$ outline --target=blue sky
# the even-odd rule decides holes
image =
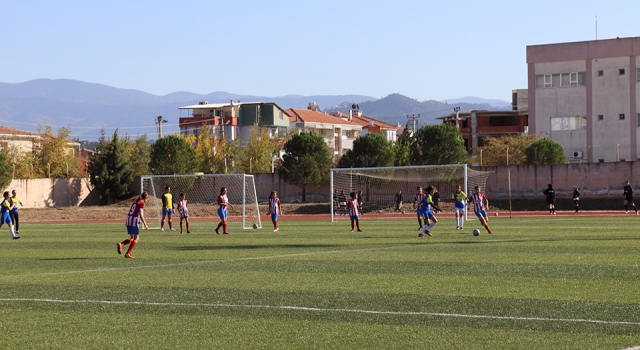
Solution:
[[[0,13],[0,82],[17,83],[39,78],[72,79],[164,95],[178,90],[205,94],[218,91],[274,97],[290,94],[313,95],[361,94],[380,98],[394,92],[421,100],[438,100],[471,96],[509,100],[512,88],[526,88],[526,45],[592,40],[596,39],[595,20],[597,14],[599,39],[640,36],[636,1],[547,1],[524,2],[502,1],[348,1],[258,1],[246,0],[224,1],[85,1],[15,1],[3,0]]]

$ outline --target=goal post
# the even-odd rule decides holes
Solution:
[[[180,194],[184,192],[188,205],[189,222],[192,229],[204,228],[213,232],[220,220],[217,213],[218,207],[217,200],[221,187],[226,187],[229,201],[233,207],[228,208],[229,215],[227,219],[227,225],[231,228],[253,228],[254,224],[261,229],[261,222],[254,179],[253,175],[241,174],[191,174],[187,175],[147,175],[141,177],[141,189],[149,195],[145,207],[145,215],[150,228],[159,228],[162,216],[162,196],[167,185],[170,186],[173,199],[174,212],[172,221],[175,226],[179,225],[180,215],[177,209]]]
[[[343,168],[332,168],[330,173],[331,213],[331,221],[333,222],[336,216],[347,214],[344,205],[344,196],[348,199],[351,192],[362,192],[362,213],[393,213],[395,209],[395,196],[398,191],[402,191],[405,212],[412,212],[412,206],[417,187],[435,186],[441,194],[441,201],[446,202],[452,202],[451,198],[456,186],[460,185],[468,197],[476,186],[485,187],[489,172],[475,170],[470,168],[465,164],[449,164],[444,165],[407,166],[397,167]],[[469,215],[467,210],[464,215]]]

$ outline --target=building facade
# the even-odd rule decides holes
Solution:
[[[329,148],[333,151],[334,156],[340,157],[348,150],[353,148],[353,141],[361,135],[362,129],[361,125],[315,110],[311,106],[307,109],[288,109],[287,111],[290,117],[290,128],[301,130],[307,132],[314,132],[322,135]]]
[[[210,104],[204,101],[196,105],[178,107],[182,114],[184,110],[188,116],[179,118],[180,134],[185,135],[193,135],[197,137],[205,125],[211,129],[217,138],[225,138],[230,141],[240,139],[242,144],[247,143],[253,126],[267,127],[270,136],[285,135],[289,125],[288,113],[275,103],[255,102],[244,103],[239,101],[237,102]]]
[[[550,138],[563,145],[568,162],[597,162],[636,161],[640,152],[638,140],[640,136],[640,112],[638,104],[640,93],[638,86],[640,82],[640,37],[527,46],[529,128],[532,133],[548,133]]]

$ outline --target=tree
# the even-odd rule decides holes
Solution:
[[[529,164],[541,165],[560,164],[565,164],[566,160],[563,148],[561,144],[548,138],[541,138],[531,143],[525,151],[526,155],[526,163]]]
[[[12,180],[12,166],[6,160],[6,154],[2,153],[0,153],[0,188],[4,189],[8,187],[10,184]]]
[[[178,135],[170,135],[156,140],[151,146],[150,162],[149,165],[152,174],[157,175],[191,174],[199,170],[199,164],[195,151],[191,146],[184,138]]]
[[[306,190],[307,186],[316,186],[328,180],[329,176],[329,171],[332,164],[332,156],[322,136],[318,134],[307,132],[303,132],[290,138],[286,143],[284,147],[285,152],[279,173],[283,178],[288,183],[300,186],[302,189],[302,202],[306,202]]]
[[[466,164],[468,161],[468,155],[464,145],[464,141],[459,128],[454,125],[448,124],[440,124],[424,126],[415,133],[415,146],[411,148],[411,164],[416,165],[455,164]]]
[[[411,150],[414,145],[415,140],[412,134],[409,130],[408,122],[403,133],[399,137],[394,144],[393,148],[395,155],[395,159],[394,166],[408,166],[412,165],[411,160]]]
[[[269,137],[268,129],[264,127],[260,127],[256,125],[251,129],[251,133],[247,144],[243,151],[241,163],[239,167],[242,172],[249,173],[268,173],[271,169],[271,162],[272,158],[276,152],[277,146],[277,141]]]
[[[9,143],[6,147],[2,147],[6,155],[6,162],[12,166],[13,177],[17,179],[28,179],[37,177],[34,170],[35,156],[31,150],[27,152],[25,151],[15,144]],[[36,142],[36,140],[32,140],[32,142]]]
[[[70,134],[70,129],[64,126],[58,130],[58,135],[53,135],[52,130],[50,126],[40,127],[39,133],[40,135],[40,141],[34,148],[34,158],[35,156],[34,172],[39,176],[55,178],[65,178],[76,177],[79,173],[79,161],[76,152],[77,150],[68,146],[68,138]]]
[[[483,139],[485,145],[481,147],[482,153],[482,160],[483,164],[508,165],[521,165],[526,164],[526,156],[525,151],[530,144],[535,141],[536,137],[535,135],[528,135],[524,136],[516,135],[507,135],[499,137],[487,137]],[[507,160],[507,154],[508,156],[508,163]]]
[[[131,162],[127,150],[127,140],[118,138],[118,130],[116,130],[113,135],[110,141],[106,140],[103,130],[98,145],[90,160],[89,166],[90,182],[98,192],[102,203],[114,203],[115,201],[128,193],[128,189],[134,178],[133,172],[131,168]]]
[[[200,171],[206,174],[212,174],[217,172],[218,168],[215,163],[216,141],[212,127],[205,123],[202,126],[196,142],[195,153],[200,165]]]
[[[385,167],[394,165],[395,158],[394,149],[388,140],[382,135],[375,133],[369,133],[358,138],[353,143],[353,148],[345,153],[341,158],[338,166],[344,168],[353,167],[357,168],[366,167]]]
[[[127,153],[130,160],[130,165],[134,176],[138,176],[147,175],[151,173],[149,168],[151,147],[148,142],[146,133],[137,137],[132,143],[128,137],[126,141],[127,149]]]

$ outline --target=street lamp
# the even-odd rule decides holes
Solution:
[[[456,115],[455,119],[455,123],[458,128],[460,127],[459,123],[460,119],[459,115],[460,107],[458,106],[456,107],[453,108],[453,109]]]

